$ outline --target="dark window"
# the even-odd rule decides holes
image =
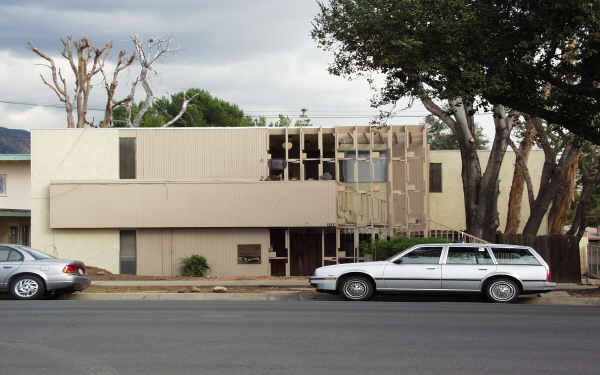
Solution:
[[[401,264],[438,264],[442,251],[442,247],[425,247],[416,249],[405,255],[401,259]]]
[[[238,264],[261,264],[261,244],[243,244],[238,246]]]
[[[492,248],[493,253],[496,258],[498,264],[509,265],[541,265],[537,259],[528,249],[522,248]]]
[[[119,175],[120,179],[136,179],[136,138],[119,138]]]
[[[7,195],[6,178],[6,174],[0,174],[0,196],[4,196]]]
[[[429,192],[440,193],[442,192],[442,163],[429,163]]]
[[[449,264],[493,264],[491,257],[488,252],[485,248],[473,247],[451,247],[450,246],[446,263]]]
[[[136,235],[136,230],[120,230],[120,274],[131,274],[135,275],[137,266]]]
[[[18,252],[14,250],[12,250],[9,255],[8,257],[8,261],[11,262],[19,261],[23,261],[23,255]]]

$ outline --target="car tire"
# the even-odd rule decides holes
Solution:
[[[348,300],[357,301],[365,301],[370,299],[373,297],[375,290],[374,286],[371,280],[366,277],[357,275],[352,277],[352,275],[343,279],[343,280],[340,286],[340,291],[344,298]]]
[[[507,278],[497,278],[490,281],[486,284],[485,291],[486,296],[489,301],[495,303],[511,303],[515,302],[518,298],[520,293],[520,288],[514,280]]]
[[[25,275],[16,277],[11,283],[10,286],[10,292],[12,296],[16,299],[25,300],[33,300],[41,298],[45,295],[45,287],[44,283],[40,277],[32,275]]]

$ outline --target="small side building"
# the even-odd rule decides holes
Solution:
[[[0,154],[0,243],[7,243],[29,245],[30,241],[31,191],[30,193],[30,154]]]

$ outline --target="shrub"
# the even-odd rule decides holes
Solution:
[[[196,276],[200,277],[204,276],[206,272],[210,269],[206,259],[202,256],[198,255],[193,255],[183,260],[184,267],[183,274],[185,276]]]
[[[406,237],[396,237],[389,240],[378,240],[372,243],[370,242],[365,242],[361,243],[361,252],[364,254],[371,254],[374,260],[385,260],[401,252],[402,251],[415,245],[429,243],[445,243],[449,241],[441,238],[424,238],[414,237],[410,238]]]

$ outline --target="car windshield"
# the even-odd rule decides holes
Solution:
[[[54,257],[39,251],[23,246],[18,246],[16,247],[30,255],[35,259],[37,260],[46,259],[55,259]]]

